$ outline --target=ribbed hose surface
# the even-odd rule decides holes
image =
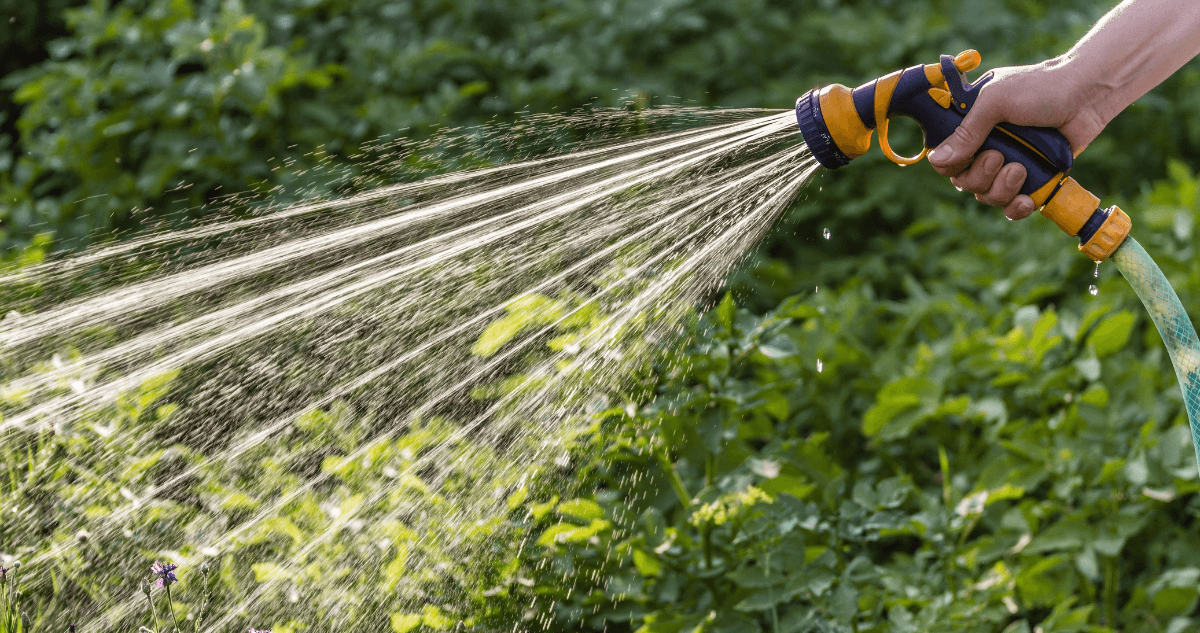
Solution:
[[[1173,288],[1146,251],[1133,237],[1129,236],[1113,254],[1110,259],[1130,284],[1142,301],[1160,333],[1168,351],[1182,390],[1198,461],[1200,467],[1200,341],[1190,319]]]

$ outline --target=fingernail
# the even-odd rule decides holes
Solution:
[[[986,160],[985,168],[989,171],[998,170],[1002,165],[1003,161],[1002,157],[993,154],[988,156]]]
[[[944,146],[940,146],[934,149],[929,155],[930,161],[941,163],[946,163],[952,160],[954,156],[953,148]]]
[[[1011,170],[1006,177],[1006,181],[1011,185],[1018,185],[1022,182],[1023,178],[1023,174],[1021,174],[1015,170]]]
[[[1026,216],[1030,214],[1034,211],[1034,206],[1032,202],[1027,201],[1023,201],[1018,204],[1018,208],[1021,214]]]

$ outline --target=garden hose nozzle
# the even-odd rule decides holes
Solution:
[[[981,88],[993,78],[990,71],[974,83],[968,83],[965,73],[979,67],[980,53],[970,49],[956,56],[942,55],[939,63],[915,66],[891,73],[853,89],[837,84],[808,91],[796,101],[796,115],[805,141],[820,164],[833,170],[868,152],[873,129],[879,130],[879,144],[886,157],[901,166],[914,164],[953,133],[973,106]],[[1107,259],[1130,233],[1130,218],[1116,206],[1100,209],[1100,200],[1067,175],[1074,160],[1068,140],[1055,129],[1001,123],[993,129],[979,150],[997,149],[1007,162],[1020,162],[1027,171],[1021,193],[1030,196],[1043,214],[1069,235],[1080,238],[1080,250],[1097,262]],[[899,115],[914,119],[924,131],[924,150],[915,157],[898,156],[888,142],[888,118]]]

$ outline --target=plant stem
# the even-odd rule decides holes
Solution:
[[[11,614],[8,596],[8,588],[6,583],[3,587],[0,587],[0,597],[3,601],[3,614],[5,629],[6,632],[12,630],[11,621]]]
[[[651,448],[653,453],[660,466],[667,475],[671,485],[675,493],[679,499],[682,507],[686,509],[691,506],[691,496],[689,495],[683,482],[677,471],[666,455],[664,451],[657,448]]]
[[[194,623],[193,633],[199,633],[201,623],[207,611],[211,596],[211,587],[206,592],[204,601],[201,606]]]
[[[165,588],[168,600],[168,605],[171,616],[176,628],[176,632],[178,633],[182,632],[182,628],[179,623],[173,609],[173,602],[171,597],[170,582],[164,580],[164,588]]]
[[[17,584],[16,579],[17,571],[15,567],[10,572],[8,588],[6,586],[6,612],[5,617],[8,629],[8,631],[15,632],[20,624],[20,616],[19,605],[16,599]]]
[[[767,552],[765,559],[765,570],[766,580],[768,584],[768,594],[771,605],[771,611],[773,626],[773,633],[779,633],[779,622],[777,610],[773,594],[773,583],[770,575],[771,571],[770,561],[771,553]]]
[[[150,611],[152,615],[155,625],[155,633],[161,633],[161,628],[159,623],[151,594],[147,591],[146,596],[150,606]]]
[[[1105,616],[1106,620],[1105,625],[1115,630],[1116,612],[1116,598],[1119,580],[1119,569],[1115,557],[1104,557],[1104,602]]]
[[[706,565],[706,569],[711,570],[713,566],[712,559],[711,534],[713,528],[710,521],[706,520],[702,533],[703,545],[703,551]]]

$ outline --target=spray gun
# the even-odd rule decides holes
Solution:
[[[981,55],[973,49],[954,56],[942,55],[938,64],[920,65],[897,71],[852,89],[836,84],[804,93],[796,102],[796,116],[806,143],[821,166],[836,170],[868,151],[873,130],[877,128],[880,147],[887,158],[902,166],[916,163],[953,133],[973,106],[981,88],[993,78],[990,71],[974,83],[968,83],[965,73],[979,67]],[[1006,162],[1020,162],[1028,174],[1020,193],[1029,195],[1043,214],[1069,235],[1080,238],[1080,250],[1097,262],[1107,259],[1128,236],[1132,221],[1119,207],[1100,208],[1100,201],[1068,175],[1074,159],[1067,139],[1055,129],[1000,123],[989,135],[979,151],[998,150]],[[917,121],[924,133],[924,149],[915,157],[898,156],[888,142],[888,119],[894,116],[906,116]]]
[[[1001,123],[992,130],[979,151],[997,149],[1007,162],[1021,162],[1027,174],[1021,193],[1029,195],[1044,214],[1069,235],[1080,238],[1080,250],[1097,262],[1110,258],[1145,305],[1164,342],[1182,388],[1197,458],[1200,466],[1200,340],[1180,300],[1164,274],[1137,240],[1130,236],[1131,220],[1118,206],[1100,209],[1099,200],[1067,175],[1074,161],[1068,141],[1057,130]],[[959,126],[992,75],[988,73],[971,85],[964,74],[978,67],[981,55],[972,49],[955,56],[942,55],[938,64],[920,65],[892,73],[853,89],[837,84],[807,92],[797,100],[796,114],[804,139],[817,161],[833,170],[868,152],[873,129],[878,129],[880,147],[887,158],[900,165],[911,165],[923,159],[929,149],[941,144]],[[888,143],[888,118],[903,115],[915,119],[924,131],[924,150],[914,158],[897,156]]]

